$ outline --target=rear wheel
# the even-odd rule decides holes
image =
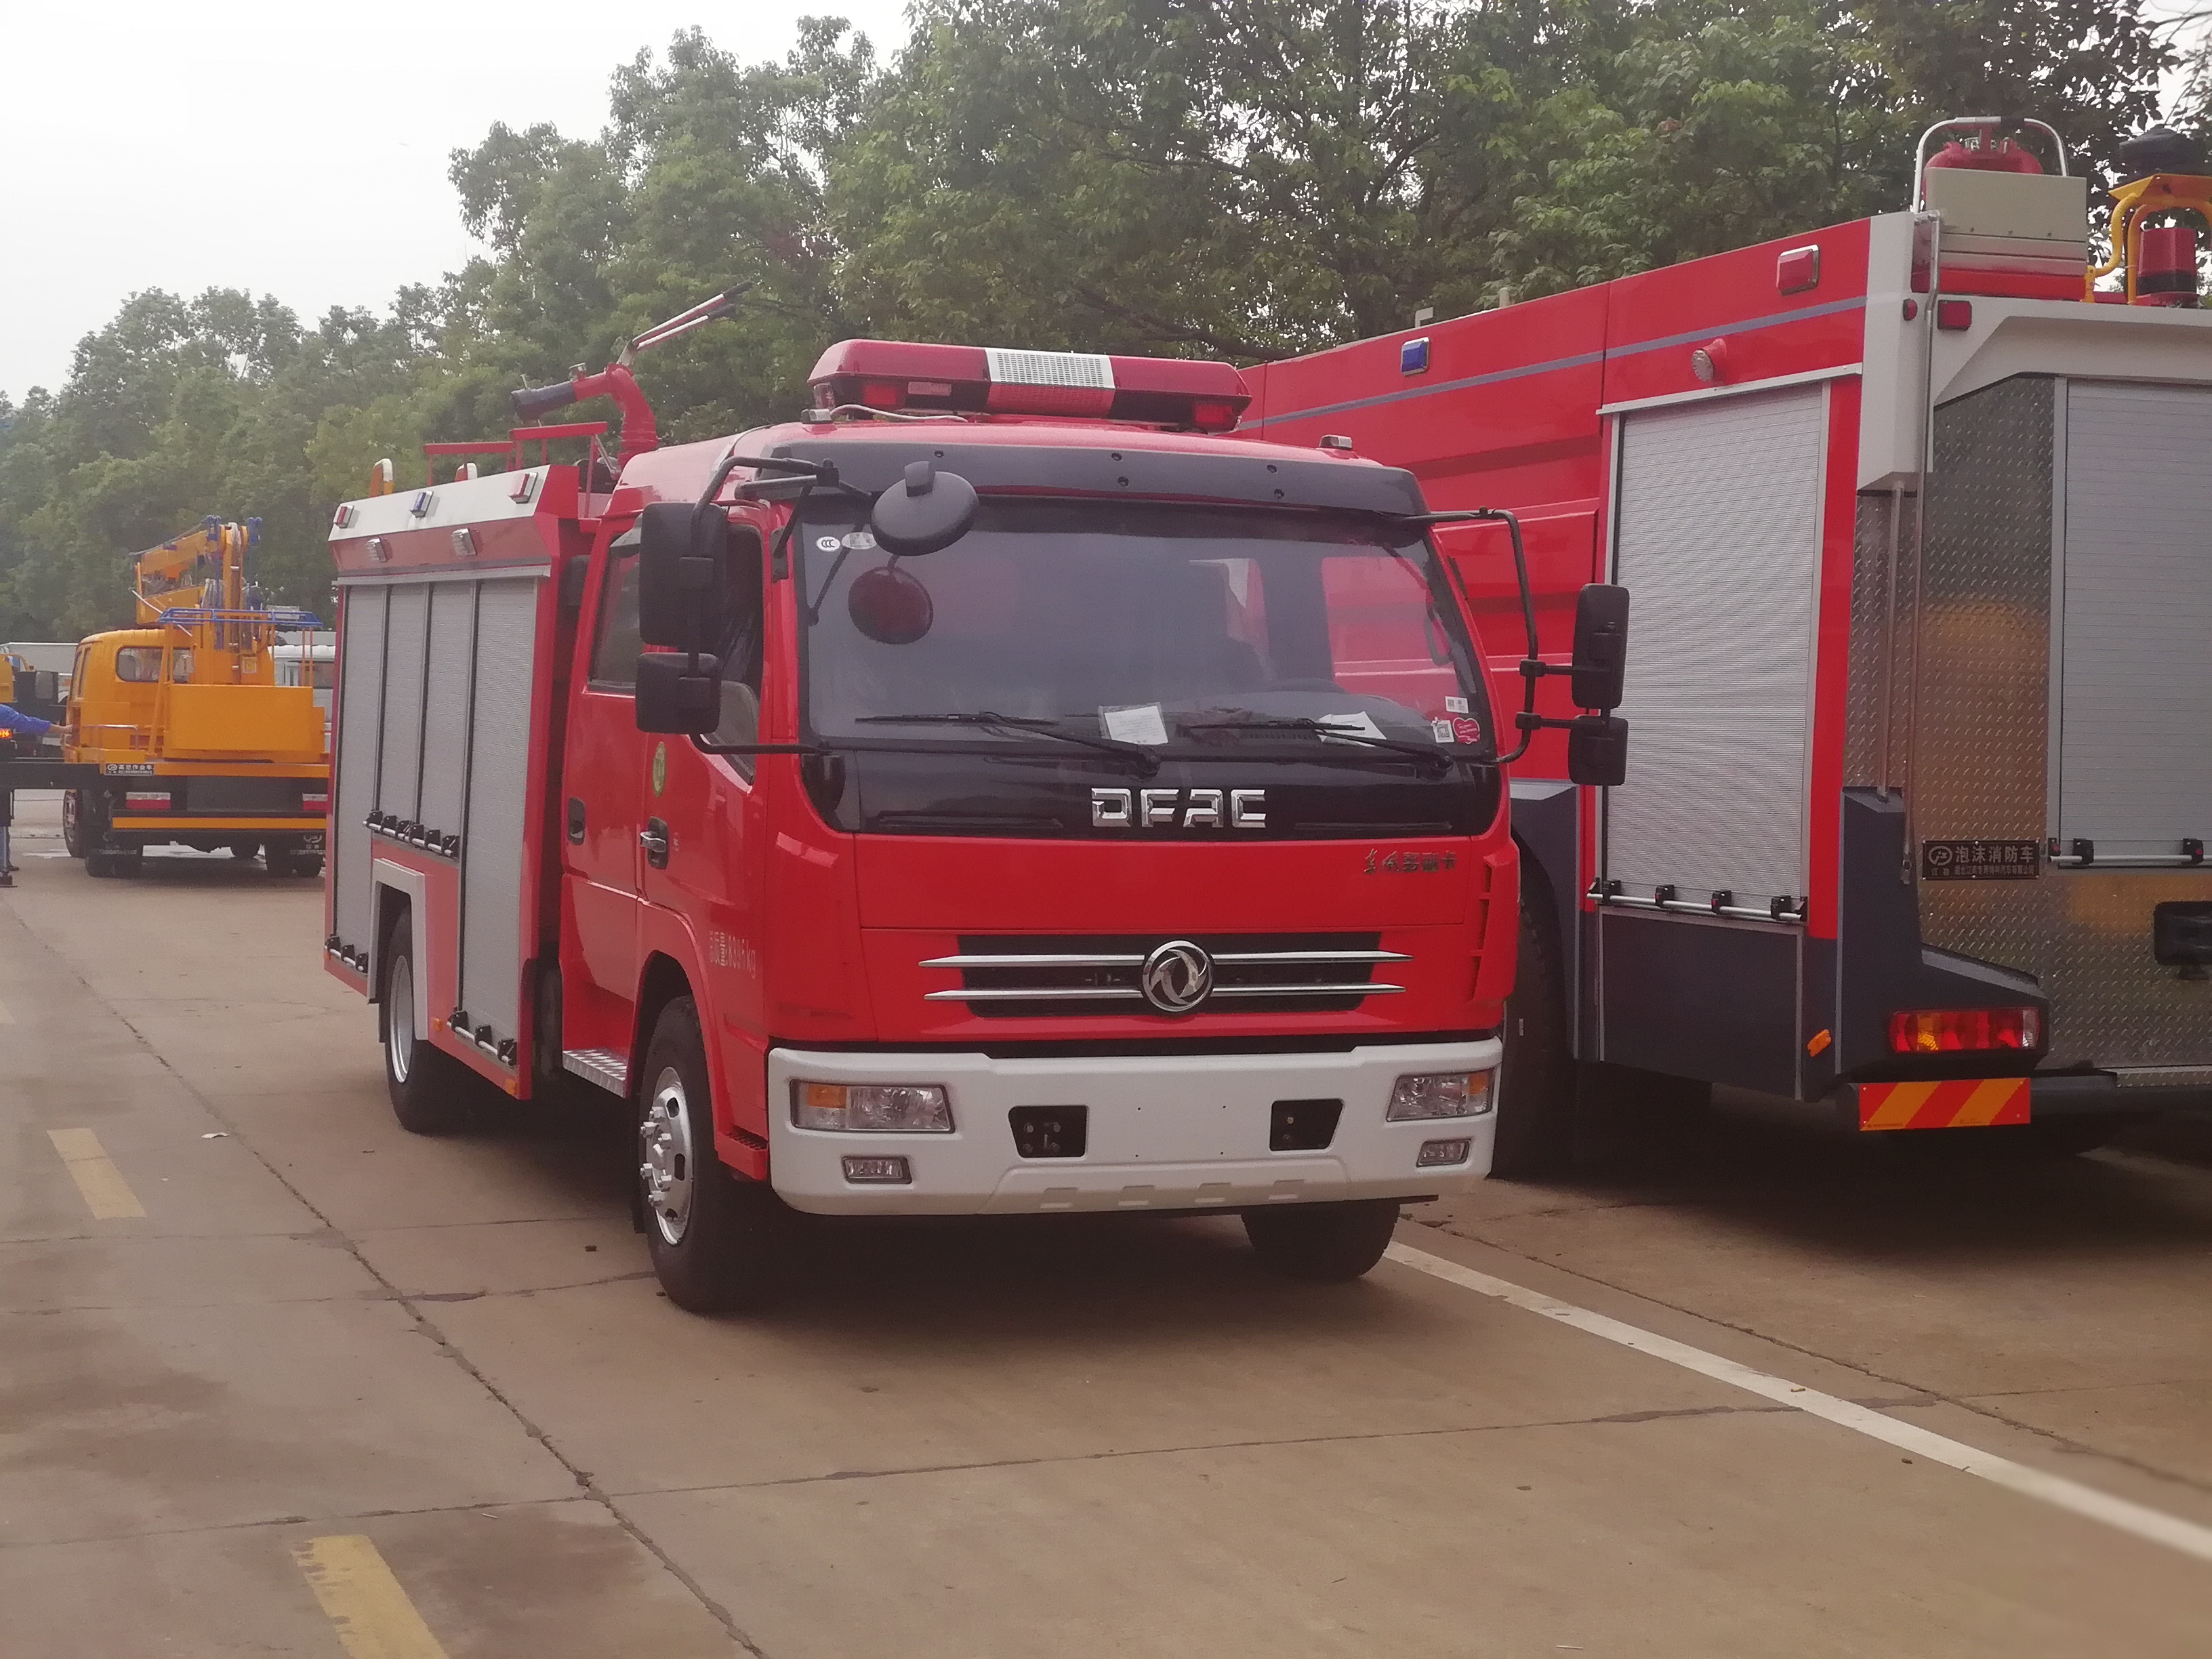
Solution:
[[[260,850],[260,843],[254,839],[232,840],[226,844],[234,860],[246,861],[252,860]]]
[[[638,1092],[635,1185],[639,1209],[655,1275],[672,1302],[690,1311],[704,1314],[749,1309],[766,1301],[781,1282],[783,1248],[791,1215],[768,1184],[739,1176],[721,1162],[714,1147],[712,1105],[703,1042],[694,1002],[684,996],[663,1009],[647,1047]]]
[[[1248,1238],[1263,1267],[1282,1276],[1310,1282],[1346,1282],[1362,1277],[1377,1264],[1390,1242],[1401,1211],[1398,1200],[1381,1200],[1301,1204],[1246,1212],[1243,1218]]]
[[[395,919],[386,940],[380,1007],[380,1036],[382,1042],[388,1096],[398,1122],[412,1133],[437,1134],[467,1127],[475,1118],[471,1096],[478,1079],[453,1057],[437,1048],[417,1026],[416,984],[409,914],[403,909]]]
[[[1503,1058],[1498,1084],[1492,1175],[1506,1179],[1533,1179],[1563,1174],[1571,1166],[1575,1148],[1578,1071],[1569,1045],[1564,968],[1548,890],[1532,863],[1524,860],[1517,973],[1515,988],[1506,1005]]]
[[[319,848],[303,845],[300,837],[271,838],[262,844],[266,869],[270,875],[279,877],[319,878],[324,866],[324,855]]]
[[[83,809],[79,791],[70,790],[64,792],[62,805],[63,833],[65,850],[71,857],[82,858],[85,854],[87,847],[81,823]]]

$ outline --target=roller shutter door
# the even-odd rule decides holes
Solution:
[[[2184,838],[2212,840],[2212,523],[2205,514],[2197,482],[2212,454],[2212,391],[2075,382],[2067,388],[2063,561],[2057,625],[2058,658],[2057,835],[2094,842],[2097,855],[2175,856]]]
[[[540,581],[528,578],[485,580],[477,592],[463,868],[461,981],[463,1004],[473,1025],[489,1024],[501,1039],[517,1035],[521,1000],[521,938],[526,919],[522,899],[527,805],[526,798],[532,749],[532,706]]]
[[[1632,629],[1624,714],[1632,729],[1628,782],[1609,793],[1605,870],[1634,896],[1668,884],[1693,902],[1726,889],[1741,906],[1803,895],[1813,637],[1825,428],[1825,386],[1727,398],[1627,416],[1623,434],[1615,541],[1617,579],[1632,591]]]
[[[333,925],[340,943],[366,952],[374,948],[370,836],[365,819],[375,805],[379,739],[382,724],[386,628],[390,589],[353,586],[344,592],[341,640],[334,799],[331,804],[330,836]]]

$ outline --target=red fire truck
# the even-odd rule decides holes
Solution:
[[[1525,532],[1543,654],[1558,653],[1574,591],[1601,574],[1632,592],[1639,621],[1623,713],[1637,737],[1638,768],[1625,787],[1576,789],[1546,736],[1510,786],[1524,866],[1522,974],[1509,1029],[1497,1171],[1522,1174],[1569,1155],[1578,1085],[1637,1080],[1646,1096],[1724,1084],[1839,1109],[1862,1129],[2015,1125],[1987,1139],[2079,1151],[2134,1115],[2212,1103],[2212,545],[2188,479],[2212,456],[2212,317],[2197,309],[2196,231],[2170,220],[2212,199],[2201,155],[2158,129],[2123,149],[2113,262],[2091,269],[2087,191],[2049,130],[1978,118],[1938,124],[1923,140],[1912,208],[1273,365],[1256,374],[1248,434],[1343,447],[1407,469],[1437,504],[1513,508]],[[1493,649],[1516,644],[1491,524],[1441,528]]]
[[[799,422],[735,437],[655,449],[627,367],[516,395],[526,415],[605,392],[628,410],[618,470],[599,457],[597,424],[518,428],[505,469],[347,503],[331,531],[341,605],[327,966],[378,1004],[392,1103],[410,1130],[452,1126],[483,1079],[523,1100],[581,1079],[635,1113],[636,1210],[662,1284],[686,1308],[739,1306],[772,1289],[788,1213],[1238,1212],[1261,1258],[1292,1276],[1350,1278],[1375,1263],[1403,1200],[1460,1190],[1486,1172],[1517,915],[1516,870],[1483,672],[1413,477],[1370,461],[1230,438],[1249,393],[1227,365],[853,341],[822,358]],[[581,464],[528,463],[527,443],[589,441]],[[1602,641],[1586,694],[1604,707]]]

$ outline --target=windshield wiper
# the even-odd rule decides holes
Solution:
[[[1012,716],[986,710],[969,712],[865,715],[855,717],[855,723],[957,725],[1008,732],[1036,733],[1139,763],[1141,775],[1155,776],[1160,767],[1159,757],[1146,747],[1111,739],[1087,737],[1060,729],[1057,721],[1043,719]]]
[[[1434,769],[1439,775],[1449,770],[1456,757],[1437,749],[1351,730],[1313,718],[1255,718],[1252,719],[1179,723],[1184,732],[1223,731],[1301,731],[1409,757]]]

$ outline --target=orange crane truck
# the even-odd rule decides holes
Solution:
[[[310,687],[280,684],[275,652],[280,630],[316,628],[316,618],[295,608],[267,606],[247,579],[247,555],[258,542],[259,520],[228,524],[210,516],[193,531],[132,556],[137,626],[90,635],[79,647],[62,729],[64,760],[98,770],[64,795],[64,844],[94,877],[133,873],[146,847],[175,843],[246,860],[263,853],[270,875],[319,877],[323,867],[330,767],[324,722]]]

